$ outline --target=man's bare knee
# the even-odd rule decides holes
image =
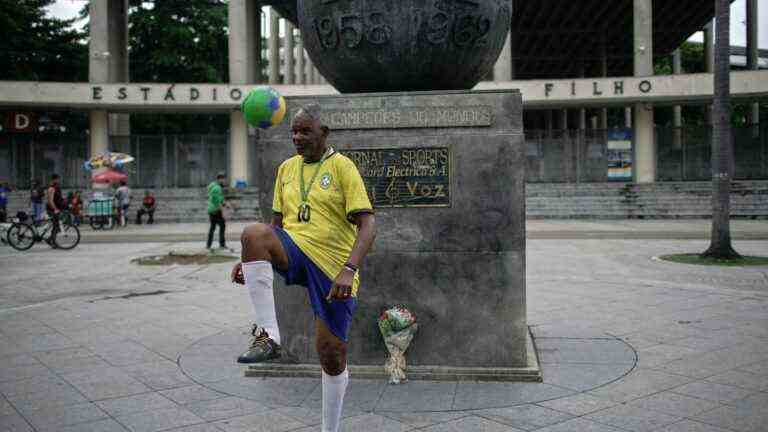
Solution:
[[[264,259],[269,256],[268,247],[268,237],[270,234],[271,227],[261,223],[254,223],[244,228],[241,235],[242,255],[243,261],[260,260]]]
[[[319,342],[317,348],[320,362],[323,369],[328,375],[335,376],[341,374],[346,368],[346,346],[343,344],[328,342]]]

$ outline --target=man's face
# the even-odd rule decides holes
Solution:
[[[226,185],[226,178],[222,177],[221,178],[217,178],[217,181],[222,187]]]
[[[297,153],[306,159],[316,159],[320,157],[325,149],[325,142],[327,135],[327,130],[321,127],[319,121],[315,120],[308,116],[297,116],[292,123],[291,130],[292,140],[297,151]]]
[[[60,178],[54,178],[52,181],[52,182],[54,186],[58,186],[60,182]]]

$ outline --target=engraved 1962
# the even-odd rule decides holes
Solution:
[[[478,10],[478,4],[472,0],[435,0],[429,7],[422,9],[411,9],[409,23],[412,44],[425,41],[433,45],[451,44],[463,48],[468,48],[487,44],[486,38],[492,27],[494,17],[486,16],[484,12]],[[314,19],[313,24],[322,48],[328,50],[338,49],[340,45],[350,49],[358,47],[364,40],[375,46],[386,44],[391,40],[393,32],[392,26],[401,24],[392,22],[391,16],[384,10],[363,10],[358,4],[359,0],[351,1],[351,10],[343,13],[320,16]],[[501,12],[502,17],[509,15]]]

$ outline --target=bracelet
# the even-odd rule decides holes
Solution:
[[[360,270],[355,266],[350,263],[345,263],[344,266],[346,269],[356,273]]]

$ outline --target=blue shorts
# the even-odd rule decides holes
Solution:
[[[340,339],[347,343],[353,314],[357,306],[357,300],[353,298],[342,300],[327,301],[326,298],[332,286],[332,280],[308,257],[299,248],[282,228],[274,227],[273,228],[281,242],[288,258],[289,269],[285,272],[273,266],[274,270],[283,277],[287,285],[300,285],[307,288],[310,300],[315,316],[320,317],[328,327],[331,332]]]

